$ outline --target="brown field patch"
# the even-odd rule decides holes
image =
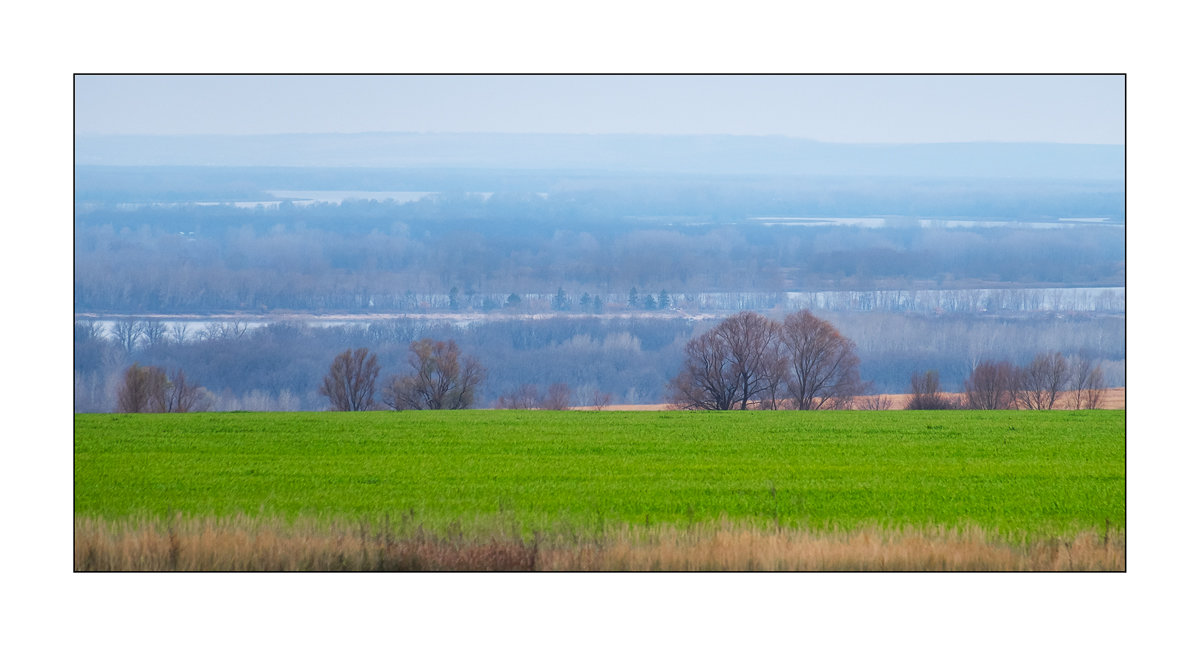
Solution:
[[[910,396],[906,394],[883,394],[857,397],[853,398],[853,405],[855,409],[862,409],[867,407],[867,402],[875,398],[881,398],[888,406],[887,410],[903,410],[908,401]],[[1107,388],[1102,395],[1098,408],[1108,410],[1125,410],[1125,387]],[[665,403],[656,404],[628,405],[613,405],[604,407],[604,410],[621,411],[655,411],[674,410],[675,406]],[[1069,397],[1063,395],[1055,405],[1055,409],[1069,409]],[[954,401],[964,402],[964,395],[960,393],[942,393]],[[585,406],[571,408],[574,410],[594,410],[594,407]]]
[[[876,397],[881,397],[888,405],[888,410],[902,410],[908,403],[910,395],[906,394],[886,394],[858,397],[854,397],[854,408],[859,409],[863,408],[866,402]],[[1113,410],[1123,410],[1125,406],[1125,387],[1106,388],[1100,398],[1098,409]],[[1069,391],[1060,395],[1054,407],[1057,411],[1071,409]],[[961,404],[965,403],[965,395],[961,393],[941,393],[946,397]]]

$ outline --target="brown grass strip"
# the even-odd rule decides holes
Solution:
[[[1125,571],[1124,531],[1103,537],[1088,531],[1061,538],[1001,539],[980,529],[912,528],[889,530],[874,528],[826,531],[743,527],[724,522],[685,528],[629,526],[589,538],[564,534],[521,537],[505,531],[466,536],[459,532],[435,533],[419,528],[398,532],[361,523],[299,520],[292,523],[247,517],[176,519],[169,521],[75,519],[75,571],[320,571],[476,571]]]

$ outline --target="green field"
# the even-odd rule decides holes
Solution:
[[[502,520],[523,532],[569,528],[591,531],[613,526],[685,526],[726,520],[755,526],[804,528],[907,527],[977,527],[1003,533],[1051,535],[1080,531],[1125,530],[1125,411],[659,412],[437,411],[430,412],[75,415],[75,514],[77,518],[133,518],[258,516],[288,519],[409,519],[432,529]]]

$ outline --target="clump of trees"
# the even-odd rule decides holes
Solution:
[[[688,409],[715,410],[747,409],[753,403],[766,408],[774,408],[779,385],[784,373],[779,347],[780,325],[754,312],[745,311],[726,319],[711,330],[688,341],[684,349],[685,361],[683,369],[669,384],[670,399],[677,407]]]
[[[499,397],[496,402],[495,408],[504,409],[525,409],[566,410],[571,406],[572,391],[566,383],[558,382],[549,386],[545,395],[540,395],[536,385],[527,383]]]
[[[414,373],[404,376],[392,376],[382,393],[385,405],[395,410],[468,409],[474,402],[477,388],[484,378],[486,373],[479,361],[472,356],[462,356],[458,346],[453,340],[443,342],[427,338],[411,343],[409,363]]]
[[[198,412],[207,410],[211,407],[212,397],[204,388],[189,382],[183,370],[177,370],[170,379],[162,368],[155,366],[144,366],[134,363],[125,372],[117,393],[116,412],[127,413]]]
[[[1028,365],[1019,368],[1008,362],[984,361],[977,365],[963,384],[968,408],[989,410],[1018,408],[1033,410],[1050,410],[1065,400],[1068,407],[1076,409],[1090,409],[1098,407],[1105,387],[1103,373],[1098,363],[1089,357],[1077,356],[1069,359],[1058,352],[1044,352],[1035,356]]]
[[[406,375],[392,375],[380,391],[383,406],[395,410],[466,409],[474,402],[476,389],[485,376],[482,366],[474,357],[463,357],[455,341],[435,341],[429,337],[411,343],[409,349],[409,364],[414,372]],[[364,348],[348,349],[335,358],[319,390],[320,394],[329,398],[331,411],[357,411],[379,409],[380,405],[375,401],[375,386],[380,370],[377,356]]]
[[[968,409],[993,410],[1013,408],[1015,403],[1016,385],[1022,372],[1010,362],[986,360],[978,364],[964,382],[964,390]]]
[[[858,372],[859,361],[853,342],[839,333],[834,326],[805,310],[789,314],[781,324],[754,312],[745,311],[726,319],[711,330],[690,340],[685,347],[685,367],[669,384],[670,402],[683,409],[719,410],[788,407],[805,410],[842,407],[865,389]]]
[[[911,394],[905,408],[909,410],[945,410],[957,408],[957,403],[946,394],[940,391],[940,379],[938,371],[930,370],[923,374],[913,373],[911,377]]]

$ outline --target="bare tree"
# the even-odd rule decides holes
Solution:
[[[319,389],[319,394],[329,397],[332,411],[359,411],[368,410],[374,407],[375,381],[380,371],[375,354],[368,355],[366,347],[355,350],[348,349],[334,358],[329,371]]]
[[[165,412],[202,412],[210,409],[212,404],[211,395],[202,387],[189,382],[183,370],[177,369],[168,385],[165,401]]]
[[[598,389],[595,389],[592,394],[591,403],[592,407],[599,412],[612,404],[612,394]]]
[[[209,341],[218,340],[224,337],[224,327],[221,323],[213,321],[208,323],[201,329],[197,331],[196,335],[199,340]]]
[[[570,387],[564,383],[555,383],[548,387],[547,395],[542,400],[540,408],[547,410],[565,410],[570,407],[571,393]]]
[[[911,376],[911,385],[912,393],[906,406],[907,410],[943,410],[955,408],[954,402],[940,392],[940,379],[937,370],[926,371],[923,375],[915,372]]]
[[[680,408],[710,410],[748,409],[751,402],[763,396],[767,400],[759,406],[772,407],[775,403],[775,395],[782,378],[779,350],[780,325],[754,312],[745,311],[728,318],[711,330],[688,341],[685,347],[685,362],[683,371],[669,383],[670,400]]]
[[[800,410],[845,407],[853,396],[861,394],[865,390],[858,371],[860,361],[856,354],[854,342],[841,335],[833,325],[813,315],[807,309],[787,315],[783,323],[781,339],[787,377],[786,383],[792,406]]]
[[[248,329],[248,324],[240,320],[236,320],[229,322],[210,322],[196,335],[203,340],[230,340],[239,339],[244,336]]]
[[[89,342],[103,338],[103,330],[101,325],[95,320],[77,320],[74,324],[74,340],[76,344]]]
[[[239,339],[243,337],[248,330],[248,323],[241,320],[235,320],[225,324],[226,334],[229,338]]]
[[[534,384],[526,383],[514,390],[500,396],[496,403],[496,408],[522,410],[533,409],[537,407],[539,398],[537,388]]]
[[[1069,386],[1071,390],[1069,401],[1074,409],[1094,409],[1098,407],[1105,387],[1103,372],[1099,365],[1091,357],[1077,356],[1070,361],[1070,381]]]
[[[891,403],[888,397],[882,394],[877,394],[860,398],[857,403],[857,410],[872,411],[891,410]]]
[[[485,377],[485,372],[480,363],[473,357],[463,357],[460,362],[460,350],[453,340],[442,342],[426,338],[411,343],[409,363],[415,374],[392,377],[383,392],[384,403],[396,410],[407,410],[465,409],[473,404],[476,389]]]
[[[188,325],[184,322],[176,322],[171,325],[169,335],[170,340],[176,344],[181,345],[187,341],[188,335]]]
[[[985,410],[1009,409],[1015,406],[1015,392],[1018,386],[1020,371],[1012,364],[1006,361],[997,362],[986,360],[976,366],[964,383],[964,390],[966,394],[967,406],[972,409]]]
[[[1021,372],[1020,381],[1016,394],[1018,402],[1025,408],[1033,410],[1048,410],[1052,409],[1060,394],[1068,385],[1070,370],[1068,363],[1061,353],[1040,353]]]
[[[145,340],[147,346],[152,347],[162,343],[166,340],[167,332],[166,325],[161,321],[154,319],[144,319],[138,323],[138,332]]]
[[[141,333],[139,323],[131,319],[121,319],[114,322],[112,333],[114,338],[127,355],[132,354],[136,347],[137,341]]]
[[[154,366],[141,366],[135,363],[126,370],[117,393],[117,412],[124,413],[164,412],[166,408],[167,393],[169,382],[163,370]]]

